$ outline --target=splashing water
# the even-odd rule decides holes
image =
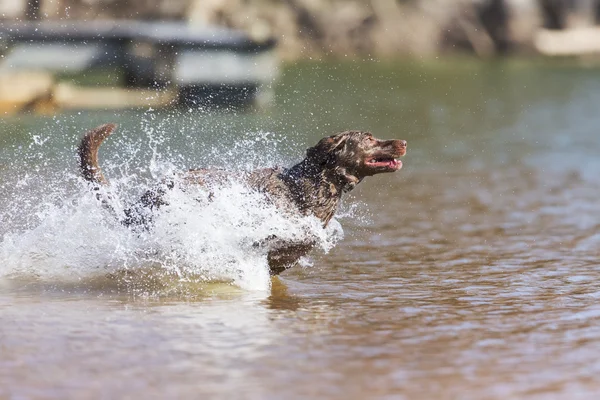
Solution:
[[[328,251],[343,235],[340,225],[334,219],[326,229],[315,217],[284,215],[261,194],[250,189],[241,182],[231,181],[218,187],[207,188],[197,187],[183,191],[176,188],[166,193],[168,205],[156,211],[152,230],[134,231],[120,224],[114,213],[103,207],[89,187],[70,165],[67,171],[53,170],[44,148],[49,139],[34,136],[30,146],[19,150],[9,166],[8,179],[1,185],[0,210],[0,278],[24,277],[47,281],[85,281],[100,276],[109,276],[145,279],[146,272],[181,282],[231,282],[242,288],[252,290],[267,290],[271,287],[266,249],[255,244],[272,235],[285,240],[300,240],[308,236],[315,238],[323,251]],[[146,138],[139,143],[116,139],[120,150],[102,150],[107,158],[101,164],[112,185],[108,189],[119,210],[138,200],[140,195],[164,176],[183,169],[188,160],[179,155],[168,158],[172,151],[166,138],[155,130],[145,129]],[[278,157],[276,144],[283,139],[269,132],[245,136],[226,150],[212,148],[204,149],[208,160],[217,160],[216,154],[225,155],[226,160],[236,160],[234,165],[224,165],[229,169],[247,170],[271,164]],[[149,159],[146,168],[132,167],[146,151]],[[261,152],[267,140],[272,153]],[[212,166],[216,163],[206,162],[202,166]]]

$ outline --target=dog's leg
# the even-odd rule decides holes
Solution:
[[[308,238],[304,240],[292,242],[281,239],[274,235],[272,235],[252,245],[256,248],[265,247],[269,249],[267,257],[271,275],[277,275],[294,265],[299,259],[307,254],[316,244],[316,239]]]
[[[173,188],[173,183],[168,183],[147,191],[142,196],[138,202],[124,211],[125,215],[125,219],[121,221],[123,225],[130,227],[131,226],[140,226],[147,230],[152,226],[153,218],[153,212],[163,205],[169,205],[164,199],[167,190]]]

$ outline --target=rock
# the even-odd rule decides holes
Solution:
[[[50,73],[30,71],[32,72],[4,72],[0,74],[0,113],[6,114],[10,114],[30,109],[36,109],[36,107],[41,107],[39,111],[45,110],[52,107],[52,93],[54,85],[54,78]]]
[[[53,96],[56,105],[64,109],[118,109],[133,108],[162,107],[174,104],[177,98],[177,94],[175,90],[167,90],[159,91],[152,89],[131,89],[108,87],[88,88],[90,87],[79,87],[66,83],[61,83],[56,86]]]
[[[551,29],[561,29],[594,25],[600,13],[600,0],[252,0],[132,0],[125,2],[114,0],[57,0],[50,2],[41,0],[42,14],[51,19],[167,19],[187,19],[191,24],[218,25],[241,30],[260,42],[269,37],[277,38],[281,57],[289,59],[330,56],[341,57],[349,56],[370,57],[408,55],[420,57],[433,56],[445,51],[466,51],[485,56],[532,49],[536,31],[542,26]],[[11,10],[23,10],[26,0],[20,0],[11,5]]]

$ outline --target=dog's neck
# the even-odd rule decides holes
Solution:
[[[362,180],[340,167],[325,168],[312,162],[308,159],[304,159],[303,161],[284,171],[281,175],[281,179],[285,182],[289,189],[293,199],[302,213],[308,211],[320,219],[327,225],[336,212],[338,205],[343,193],[351,190]]]

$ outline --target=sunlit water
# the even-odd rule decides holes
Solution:
[[[600,284],[600,201],[600,71],[574,68],[501,64],[394,65],[363,63],[340,65],[306,65],[287,70],[277,89],[277,103],[271,111],[245,114],[188,112],[92,113],[4,119],[0,127],[0,398],[324,398],[365,399],[595,398],[600,391]],[[151,183],[175,170],[211,165],[238,171],[269,165],[290,165],[302,157],[304,149],[325,135],[349,128],[371,129],[379,137],[407,139],[410,145],[401,172],[366,179],[348,198],[331,229],[323,230],[310,219],[290,220],[267,205],[260,196],[235,182],[218,189],[212,202],[202,202],[206,193],[171,193],[170,206],[160,215],[152,232],[130,232],[96,202],[76,173],[75,144],[86,129],[112,120],[122,125],[102,148],[101,158],[115,198],[124,204],[138,197]],[[264,254],[251,244],[269,234],[297,236],[308,232],[321,238],[321,246],[298,266],[270,282]]]

